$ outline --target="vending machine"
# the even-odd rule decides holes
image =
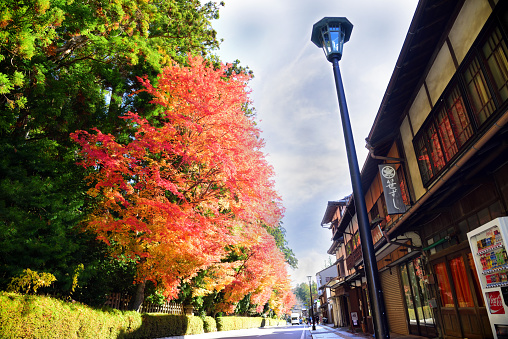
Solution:
[[[482,291],[485,301],[492,330],[495,338],[500,339],[508,339],[508,257],[507,253],[508,249],[508,217],[502,217],[493,220],[475,229],[467,234]]]

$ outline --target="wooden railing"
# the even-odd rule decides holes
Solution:
[[[164,313],[169,314],[182,315],[186,314],[184,305],[177,303],[171,302],[167,302],[162,305],[160,305],[144,302],[141,308],[141,312],[146,313]],[[129,309],[129,304],[131,297],[120,293],[112,293],[108,298],[104,305],[113,308],[124,311]]]
[[[361,245],[354,249],[353,251],[346,259],[346,266],[348,270],[351,270],[355,265],[358,261],[362,259],[362,249]]]
[[[184,307],[182,304],[166,302],[165,304],[161,305],[146,303],[145,302],[142,306],[141,312],[146,313],[162,313],[180,315],[184,315],[185,313]]]
[[[104,304],[104,306],[109,306],[109,307],[124,311],[124,310],[128,310],[129,306],[130,298],[131,300],[130,296],[121,294],[122,293],[114,293],[109,296],[107,300]]]

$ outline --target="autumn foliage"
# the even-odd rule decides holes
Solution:
[[[217,69],[200,57],[189,58],[187,67],[176,65],[165,68],[158,78],[157,86],[152,85],[147,78],[139,79],[144,87],[142,91],[151,94],[155,112],[149,119],[131,112],[123,116],[132,132],[128,142],[120,142],[96,129],[92,132],[78,131],[72,134],[72,139],[80,145],[81,165],[90,170],[88,195],[95,201],[95,209],[84,225],[119,254],[126,255],[137,260],[137,282],[150,280],[158,284],[169,299],[177,297],[180,284],[189,281],[200,272],[208,272],[204,283],[193,292],[198,295],[204,295],[213,291],[222,291],[225,296],[219,310],[233,312],[235,303],[251,293],[251,302],[261,307],[268,302],[278,314],[285,313],[293,301],[283,255],[264,227],[275,227],[282,217],[283,209],[272,180],[273,172],[262,151],[263,141],[253,118],[245,114],[245,108],[249,101],[247,83],[250,76],[228,72],[228,66],[222,65]]]

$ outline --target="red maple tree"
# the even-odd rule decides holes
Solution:
[[[262,225],[276,226],[282,216],[283,210],[280,198],[274,188],[272,167],[268,164],[262,151],[263,141],[253,118],[245,114],[244,109],[250,102],[247,84],[250,76],[228,72],[228,66],[213,67],[200,57],[189,57],[189,67],[174,65],[165,69],[159,76],[156,88],[145,78],[140,79],[158,112],[149,119],[132,112],[123,117],[134,132],[128,142],[120,143],[115,138],[96,129],[92,132],[77,131],[70,136],[80,145],[81,165],[90,170],[88,194],[98,200],[96,207],[84,224],[119,254],[126,255],[137,260],[137,281],[141,283],[150,280],[162,286],[165,296],[171,299],[177,297],[180,283],[189,280],[204,269],[214,273],[207,290],[226,290],[226,304],[231,305],[248,292],[256,303],[268,302],[276,286],[279,299],[291,300],[284,291],[290,291],[283,257]],[[249,260],[223,261],[231,248],[244,248]]]

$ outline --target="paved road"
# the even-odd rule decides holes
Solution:
[[[247,329],[242,330],[228,331],[183,336],[162,338],[160,339],[220,339],[224,338],[259,339],[312,339],[308,326],[304,325],[295,325],[293,326],[289,325],[287,326]]]
[[[287,326],[250,329],[209,333],[197,335],[191,335],[175,337],[159,338],[162,339],[214,339],[231,338],[252,339],[256,338],[267,339],[374,339],[373,335],[369,334],[353,333],[346,328],[334,328],[329,325],[316,325],[316,330],[311,330],[311,327],[304,325],[293,326],[289,325]],[[423,337],[411,335],[403,335],[392,333],[389,336],[394,339],[429,339]]]

